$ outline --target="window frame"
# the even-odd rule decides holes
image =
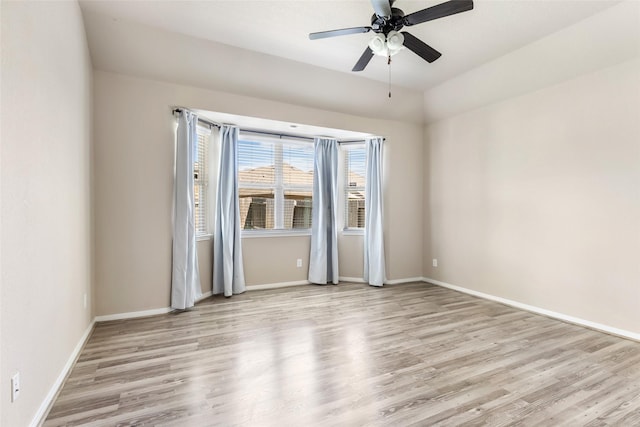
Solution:
[[[253,142],[273,144],[274,152],[274,182],[266,184],[256,183],[241,183],[239,176],[238,179],[238,189],[263,190],[273,190],[274,206],[273,210],[274,222],[274,228],[268,229],[249,229],[241,228],[241,238],[264,237],[266,236],[275,237],[307,236],[311,235],[311,227],[307,228],[284,228],[285,212],[285,196],[288,191],[309,191],[312,201],[313,187],[313,180],[309,185],[291,184],[285,183],[283,170],[284,160],[284,145],[308,147],[313,159],[313,142],[302,142],[296,139],[284,136],[278,137],[274,137],[251,132],[242,132],[241,129],[238,139],[238,143],[247,142]]]
[[[195,163],[197,156],[194,155],[194,224],[199,216],[196,211],[201,207],[196,205],[196,189],[200,184],[204,200],[204,211],[201,217],[204,222],[204,227],[199,229],[196,225],[195,231],[196,233],[196,241],[212,239],[213,235],[212,228],[213,225],[212,214],[215,204],[215,189],[211,178],[216,174],[212,169],[213,160],[212,157],[214,154],[211,148],[212,142],[212,128],[203,125],[199,122],[196,128],[196,132],[198,139],[196,147],[193,147],[197,154],[200,150],[200,138],[203,138],[202,142],[205,161],[202,164],[202,169],[198,171],[198,179],[195,178]]]
[[[342,174],[342,201],[341,205],[342,209],[342,215],[341,215],[343,223],[342,231],[343,235],[363,235],[365,231],[364,219],[362,227],[349,227],[349,211],[348,194],[351,192],[361,192],[362,194],[366,194],[366,145],[364,141],[355,143],[341,144],[342,156],[341,155],[342,166],[341,170]],[[355,150],[362,150],[365,157],[365,170],[363,175],[364,185],[360,186],[350,186],[349,176],[350,172],[349,165],[349,152],[354,151]],[[366,210],[364,216],[366,219]]]

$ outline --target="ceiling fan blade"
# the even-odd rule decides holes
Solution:
[[[370,0],[376,15],[380,17],[384,17],[389,18],[392,14],[391,9],[391,5],[389,0]]]
[[[473,9],[473,0],[451,0],[444,3],[434,6],[406,15],[403,20],[404,25],[409,26],[418,24],[432,20],[444,17],[463,12],[468,11]]]
[[[411,34],[407,32],[402,32],[404,37],[404,41],[403,45],[421,57],[428,62],[431,63],[433,62],[441,56],[441,53],[437,51],[422,41]]]
[[[353,68],[352,71],[356,72],[358,71],[362,71],[367,66],[371,59],[374,55],[373,51],[367,45],[367,47]]]
[[[366,33],[370,31],[372,27],[355,27],[351,28],[347,28],[320,32],[309,33],[309,39],[313,40],[332,37],[352,34],[361,33]]]

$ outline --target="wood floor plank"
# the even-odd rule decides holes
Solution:
[[[250,292],[230,298],[214,297],[198,304],[193,310],[143,318],[98,323],[44,422],[44,427],[63,426],[389,426],[629,426],[640,425],[640,343],[572,325],[432,285],[420,283],[373,288],[365,285],[344,283],[337,286],[310,286]]]

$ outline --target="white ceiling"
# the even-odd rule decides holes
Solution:
[[[367,0],[353,1],[304,0],[290,1],[95,1],[81,1],[82,12],[102,15],[116,21],[141,24],[161,30],[225,44],[342,72],[349,73],[371,38],[371,34],[360,34],[310,41],[307,36],[309,32],[368,25],[373,9]],[[432,64],[427,63],[407,49],[393,58],[391,76],[393,84],[420,91],[425,91],[539,40],[619,3],[615,0],[476,0],[474,10],[411,27],[406,29],[442,53],[442,57]],[[390,77],[385,58],[374,57],[365,71],[358,74],[363,77],[384,82]],[[400,8],[407,14],[443,2],[436,0],[415,1],[399,0],[393,6]],[[85,25],[91,26],[91,20],[85,20]]]

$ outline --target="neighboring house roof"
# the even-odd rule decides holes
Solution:
[[[275,174],[274,165],[240,170],[238,173],[239,181],[249,183],[261,185],[266,185],[275,184]],[[285,185],[289,183],[295,183],[299,185],[308,185],[310,188],[313,184],[313,171],[305,171],[298,168],[287,163],[283,163],[283,176],[285,181]],[[274,198],[273,191],[267,188],[263,189],[256,189],[240,188],[239,193],[240,197],[253,197]],[[308,198],[310,195],[310,191],[296,190],[287,190],[285,198],[296,199]],[[350,172],[349,177],[349,184],[353,187],[364,187],[364,178],[362,175]],[[352,191],[347,194],[348,199],[364,199],[364,193],[361,191]]]
[[[239,170],[238,176],[240,182],[248,182],[256,184],[273,184],[275,181],[275,174],[274,165],[264,166],[255,168]],[[304,171],[287,163],[283,163],[283,174],[286,184],[290,182],[299,184],[312,186],[313,182],[313,171]],[[363,187],[365,180],[362,175],[350,172],[348,181],[351,186],[358,186]]]
[[[255,168],[240,170],[238,174],[239,180],[241,182],[248,182],[258,184],[273,184],[275,181],[275,169],[273,165],[268,166],[263,166]],[[285,184],[290,182],[297,183],[304,185],[313,185],[313,171],[304,171],[287,163],[283,163],[283,176],[285,180]]]

